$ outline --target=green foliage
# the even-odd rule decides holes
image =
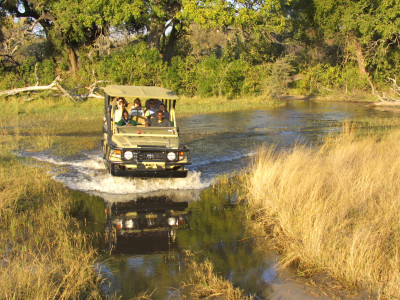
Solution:
[[[102,0],[73,2],[65,0],[46,1],[4,1],[0,6],[0,52],[1,58],[0,89],[8,89],[35,84],[37,80],[33,70],[36,63],[40,84],[49,84],[56,75],[62,75],[66,87],[74,87],[78,84],[89,84],[97,79],[119,84],[160,85],[176,90],[180,95],[232,97],[265,93],[276,98],[285,93],[285,89],[291,87],[290,76],[305,73],[305,80],[296,82],[302,91],[320,92],[332,89],[366,89],[366,76],[379,88],[384,87],[389,78],[395,78],[399,73],[400,45],[400,9],[399,0],[366,1],[294,0],[249,1],[207,0],[194,1],[184,0],[116,0],[106,1]],[[43,30],[40,35],[29,31],[33,23],[39,20]],[[291,56],[290,63],[280,58]],[[15,45],[19,51],[12,51]]]
[[[265,64],[255,65],[248,64],[248,66],[245,79],[243,83],[242,90],[242,94],[245,95],[259,95],[263,93],[265,88],[264,85],[264,80],[267,76],[269,71],[269,64],[263,63]]]
[[[145,85],[160,85],[161,81],[161,74],[165,71],[165,66],[158,51],[154,49],[148,49],[144,43],[137,43],[139,44],[129,46],[122,51],[113,53],[113,55],[105,57],[100,61],[95,64],[96,73],[98,77],[118,84]]]
[[[229,61],[224,58],[219,58],[215,55],[208,56],[196,66],[197,68],[197,88],[199,95],[207,97],[212,96],[226,96],[230,98],[241,95],[246,77],[246,73],[250,68],[248,63],[242,60]]]
[[[288,84],[292,81],[291,76],[294,69],[291,63],[292,57],[283,57],[275,61],[275,63],[271,64],[269,76],[267,78],[265,82],[265,90],[266,94],[270,96],[273,99],[277,99],[284,94],[288,87]]]
[[[224,65],[222,60],[217,58],[214,54],[205,58],[202,62],[197,65],[197,76],[196,80],[198,88],[198,92],[200,96],[206,97],[216,95],[220,95],[221,91],[219,87],[218,83],[220,83],[220,74],[221,70],[225,70],[226,69]]]
[[[339,66],[331,66],[324,64],[320,64],[313,66],[306,70],[304,78],[298,83],[298,87],[309,94],[318,93],[324,93],[332,91],[334,89],[341,89],[345,94],[349,90],[364,90],[368,88],[368,83],[365,77],[360,76],[357,67],[353,64],[349,64],[343,67]]]
[[[162,79],[162,84],[167,87],[182,95],[194,96],[197,90],[195,84],[195,78],[196,74],[195,69],[195,59],[191,56],[184,58],[177,56],[172,59],[170,65],[167,66],[165,72],[161,73]]]
[[[55,79],[57,66],[53,59],[47,59],[37,64],[39,65],[38,66],[38,77],[40,81],[40,84],[44,85],[45,84],[50,84]]]

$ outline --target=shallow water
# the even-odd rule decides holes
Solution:
[[[184,179],[134,179],[111,177],[103,167],[101,148],[66,158],[60,158],[47,152],[37,153],[19,153],[23,156],[32,157],[52,166],[54,178],[76,191],[77,204],[75,215],[86,222],[88,231],[98,233],[95,242],[106,259],[98,268],[107,279],[104,290],[111,294],[116,293],[124,299],[129,299],[144,291],[153,292],[152,299],[175,299],[179,296],[176,289],[187,275],[185,268],[185,254],[188,250],[212,261],[215,267],[215,271],[246,291],[263,298],[273,298],[275,293],[286,286],[275,267],[276,257],[274,253],[260,255],[244,228],[244,212],[235,205],[236,195],[230,191],[214,189],[211,184],[217,176],[246,168],[259,145],[274,145],[279,149],[291,148],[295,143],[310,144],[318,143],[325,135],[340,132],[343,120],[359,120],[363,118],[399,117],[395,113],[376,111],[363,105],[340,103],[319,103],[298,101],[289,103],[285,106],[266,110],[203,115],[178,120],[182,138],[191,149],[192,163],[188,177]],[[127,234],[110,238],[109,226],[114,219],[121,218],[120,211],[143,214],[144,225],[148,226],[149,234]],[[175,229],[171,240],[170,227],[155,231],[148,216],[168,214],[173,210],[188,213],[185,226]],[[99,127],[99,141],[102,134]],[[156,206],[153,201],[161,201]]]

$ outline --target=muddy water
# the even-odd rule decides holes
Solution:
[[[178,299],[177,287],[187,278],[186,265],[187,251],[211,260],[217,273],[230,280],[237,286],[263,299],[277,298],[295,299],[313,297],[288,285],[275,268],[276,257],[273,253],[260,255],[244,227],[244,212],[235,205],[236,195],[230,191],[212,188],[211,184],[218,175],[229,173],[246,167],[257,148],[262,144],[275,145],[280,149],[292,147],[296,143],[317,144],[323,136],[341,131],[341,122],[345,120],[359,120],[365,118],[399,117],[391,112],[378,112],[361,105],[341,103],[317,103],[300,101],[289,103],[284,107],[261,111],[239,112],[224,114],[209,114],[180,120],[179,124],[182,137],[191,150],[193,163],[188,177],[184,179],[132,179],[111,177],[105,170],[101,158],[101,150],[97,149],[67,158],[59,158],[48,153],[24,154],[53,165],[55,179],[63,182],[74,191],[77,202],[74,214],[86,223],[86,230],[97,233],[94,241],[102,254],[99,270],[107,280],[103,288],[106,293],[119,295],[124,299],[129,299],[145,291],[152,294],[152,299]],[[115,230],[117,223],[131,220],[139,230]],[[171,226],[167,225],[167,220],[173,213],[177,221]]]

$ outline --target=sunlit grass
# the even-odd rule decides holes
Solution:
[[[277,249],[281,252],[280,263],[283,268],[289,265],[295,265],[305,274],[325,273],[340,281],[343,285],[352,288],[367,289],[385,298],[399,298],[400,267],[400,130],[379,138],[372,136],[356,139],[353,130],[348,130],[345,134],[328,140],[320,149],[314,149],[298,146],[287,152],[278,152],[274,149],[260,149],[246,179],[247,199],[250,209],[252,225],[257,235],[262,234],[272,237]]]
[[[42,168],[36,168],[17,158],[9,152],[7,141],[8,137],[1,136],[0,141],[0,262],[0,293],[2,299],[72,299],[85,298],[100,299],[99,279],[93,268],[97,254],[89,245],[85,235],[73,229],[76,225],[74,220],[68,216],[69,206],[72,200],[68,194],[67,189],[61,184],[53,181]]]
[[[216,274],[214,270],[214,267],[211,261],[207,259],[201,262],[196,261],[199,259],[196,256],[189,252],[187,261],[188,274],[189,274],[188,278],[182,282],[180,290],[181,294],[185,295],[190,299],[209,299],[246,300],[254,299],[254,297],[246,295],[242,289],[233,286],[230,281]]]

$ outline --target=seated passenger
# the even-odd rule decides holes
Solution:
[[[169,120],[170,120],[170,114],[166,109],[164,104],[162,102],[159,106],[159,110],[163,111],[164,119]]]
[[[155,115],[157,111],[156,107],[156,103],[153,98],[152,100],[151,98],[150,104],[149,102],[150,107],[145,111],[145,116],[148,120],[149,119],[153,117],[155,117]]]
[[[117,106],[114,112],[114,122],[119,122],[122,118],[123,111],[125,110],[126,105],[126,101],[123,97],[117,99]]]
[[[173,123],[170,121],[164,118],[164,115],[162,111],[160,109],[157,113],[157,118],[153,118],[149,120],[146,120],[146,126],[157,127],[173,127]]]
[[[134,117],[135,116],[144,116],[144,110],[142,109],[141,102],[139,98],[136,98],[134,101],[133,105],[130,112],[130,118]]]
[[[136,122],[135,121],[130,119],[129,114],[125,109],[123,112],[123,117],[117,124],[117,126],[136,126]]]
[[[150,107],[150,103],[153,102],[155,103],[155,107],[157,111],[159,106],[162,102],[162,101],[158,99],[148,99],[147,101],[146,99],[145,105],[146,109],[149,109]]]

